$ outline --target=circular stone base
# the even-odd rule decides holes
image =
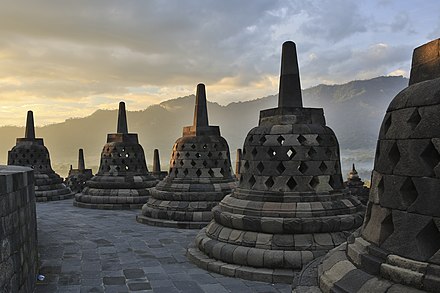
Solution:
[[[415,288],[395,283],[368,273],[356,267],[348,258],[346,254],[347,243],[344,243],[328,252],[328,254],[321,258],[314,261],[304,268],[303,270],[293,282],[293,292],[297,293],[310,292],[395,292],[420,293],[426,291],[421,291]]]
[[[54,201],[70,199],[74,197],[75,193],[70,193],[66,194],[49,196],[35,196],[36,202],[43,202]]]
[[[200,229],[208,225],[210,223],[208,222],[200,222],[178,221],[174,221],[170,220],[158,219],[153,218],[144,216],[139,214],[136,218],[137,222],[153,226],[164,227],[176,228],[187,229]]]
[[[142,203],[140,204],[106,204],[102,203],[102,204],[87,203],[79,202],[75,200],[73,202],[73,206],[83,208],[95,209],[108,210],[124,210],[137,209],[141,209],[143,205]]]
[[[257,268],[226,263],[209,257],[192,244],[187,250],[186,256],[187,256],[189,260],[199,267],[205,270],[231,277],[235,277],[255,281],[259,281],[271,283],[282,283],[291,284],[294,277],[298,272],[286,269],[277,269]]]

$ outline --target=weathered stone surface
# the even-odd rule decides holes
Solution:
[[[25,166],[34,169],[34,179],[36,201],[48,201],[68,199],[73,197],[74,193],[63,183],[63,179],[52,169],[49,152],[45,146],[42,138],[36,138],[35,134],[33,112],[28,110],[26,123],[25,138],[17,138],[16,144],[8,153],[8,165],[12,165]]]
[[[35,285],[38,267],[37,256],[38,258],[36,227],[37,223],[35,205],[35,201],[34,178],[32,169],[26,167],[10,166],[0,166],[0,292],[33,292]]]
[[[147,168],[143,148],[139,143],[137,134],[132,133],[128,133],[128,127],[126,118],[125,103],[120,101],[119,106],[117,129],[117,133],[107,135],[107,142],[104,146],[101,155],[100,167],[97,174],[87,181],[85,187],[82,192],[75,195],[74,206],[86,208],[101,209],[139,209],[147,200],[150,193],[150,189],[156,185],[157,181],[149,172]]]
[[[90,169],[85,169],[84,153],[83,149],[79,149],[78,160],[78,165],[76,169],[73,169],[71,164],[71,167],[69,171],[68,176],[66,179],[66,185],[74,192],[81,192],[84,187],[85,187],[86,181],[87,181],[93,177],[92,170]]]
[[[220,136],[219,126],[210,126],[208,122],[208,114],[206,106],[206,96],[204,84],[198,84],[197,89],[193,126],[184,127],[183,136],[175,142],[171,156],[169,174],[151,190],[151,198],[142,208],[142,214],[137,217],[138,222],[147,224],[183,228],[198,229],[207,225],[212,218],[211,210],[226,195],[230,193],[236,187],[236,180],[232,172],[229,147],[225,139]]]
[[[320,289],[325,292],[438,292],[440,288],[440,239],[439,196],[440,180],[439,176],[440,152],[440,118],[439,114],[440,106],[440,52],[439,39],[417,48],[414,52],[411,72],[410,85],[396,96],[390,104],[380,130],[372,179],[372,185],[363,228],[360,235],[351,237],[340,255],[343,260],[332,267],[326,264],[332,260],[334,254],[330,253],[323,258],[322,264],[317,268],[320,281]],[[304,287],[308,284],[298,284]],[[335,271],[337,265],[339,270]]]
[[[201,231],[195,245],[206,255],[212,256],[214,247],[200,244],[205,238],[245,248],[235,249],[232,259],[226,254],[214,258],[223,262],[242,265],[241,272],[235,276],[250,278],[266,275],[267,269],[273,269],[272,281],[276,282],[287,279],[282,271],[296,271],[313,259],[340,244],[343,231],[351,232],[362,224],[363,212],[362,204],[344,187],[341,173],[338,141],[332,130],[325,125],[323,110],[314,108],[303,108],[302,104],[295,44],[287,41],[283,46],[278,107],[261,111],[258,126],[249,131],[244,143],[238,176],[238,187],[212,210],[214,219],[206,229]],[[228,237],[220,236],[225,228],[244,233],[231,232]]]

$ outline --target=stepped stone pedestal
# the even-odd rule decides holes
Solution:
[[[44,145],[43,138],[35,138],[35,133],[33,112],[28,110],[26,123],[25,138],[17,138],[16,144],[8,153],[8,165],[14,165],[30,167],[34,170],[35,196],[37,202],[60,200],[72,198],[75,194],[63,183],[63,179],[52,169],[50,159],[49,151]]]
[[[369,188],[365,186],[364,187],[364,183],[359,176],[354,164],[353,163],[352,169],[348,174],[347,180],[344,184],[350,191],[352,195],[356,196],[361,202],[364,205],[366,205],[368,200],[369,192]]]
[[[335,133],[326,125],[322,109],[303,107],[300,87],[299,74],[295,43],[286,41],[283,46],[278,107],[260,111],[259,126],[249,131],[244,143],[239,178],[239,185],[232,194],[228,195],[213,209],[214,217],[210,224],[197,235],[194,245],[188,249],[187,256],[196,264],[205,269],[229,276],[275,283],[280,282],[291,283],[295,274],[300,271],[305,264],[344,242],[349,234],[361,225],[363,217],[362,206],[343,186],[340,165],[339,148]]]
[[[197,88],[194,122],[192,126],[183,127],[183,136],[174,143],[170,164],[170,172],[151,192],[151,197],[142,209],[142,214],[137,217],[138,222],[150,225],[183,228],[200,228],[206,226],[212,219],[211,209],[221,200],[234,189],[236,185],[231,166],[229,147],[225,139],[220,136],[219,126],[209,126],[208,121],[205,86],[200,83]]]
[[[325,292],[440,292],[440,125],[440,38],[414,50],[409,86],[400,92],[391,102],[386,113],[380,130],[375,159],[371,189],[362,231],[350,238],[348,242],[343,244],[326,255],[317,266],[317,276],[314,287],[310,287],[306,280],[297,279],[295,292],[320,289]]]
[[[120,101],[119,108],[117,133],[107,135],[107,142],[104,146],[101,155],[100,167],[97,174],[87,181],[85,187],[82,192],[75,195],[74,206],[86,208],[103,209],[140,209],[144,203],[146,203],[150,194],[150,189],[156,185],[157,181],[148,171],[142,146],[138,143],[138,135],[133,133],[128,133],[128,129],[125,108],[125,104]]]
[[[86,181],[92,178],[93,177],[92,170],[93,169],[86,169],[85,166],[84,156],[83,149],[79,149],[78,160],[78,164],[77,169],[73,169],[71,165],[71,167],[69,171],[68,176],[66,179],[66,185],[70,187],[73,192],[78,193],[76,192],[81,192],[85,186]]]

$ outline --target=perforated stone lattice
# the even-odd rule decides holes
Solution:
[[[129,145],[122,143],[107,143],[103,148],[101,155],[101,161],[99,170],[97,174],[112,174],[117,173],[119,174],[128,172],[137,173],[144,173],[148,172],[146,165],[146,162],[143,150],[139,144]]]
[[[216,138],[219,141],[211,142],[187,142],[183,139],[180,139],[174,144],[170,162],[169,177],[172,178],[231,178],[232,170],[231,166],[229,149],[225,140]]]
[[[38,145],[29,145],[28,147],[18,146],[14,147],[12,151],[10,152],[8,161],[10,165],[28,166],[32,168],[37,171],[41,172],[52,171],[50,159],[49,154],[46,147]]]
[[[259,189],[261,185],[256,185],[257,181],[264,182],[265,189],[269,191],[300,191],[309,192],[315,190],[319,183],[325,183],[332,188],[328,190],[333,190],[342,188],[342,179],[338,155],[339,150],[337,142],[333,135],[325,133],[327,129],[321,128],[322,134],[271,134],[269,129],[266,133],[254,134],[250,133],[246,139],[244,148],[241,168],[242,172],[239,176],[240,187],[252,189]],[[268,179],[270,184],[266,184]]]

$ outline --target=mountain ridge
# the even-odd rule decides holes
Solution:
[[[387,107],[392,98],[408,84],[408,79],[401,77],[378,77],[368,80],[358,80],[339,85],[319,85],[303,90],[304,107],[323,108],[327,124],[336,132],[344,158],[344,150],[350,150],[351,157],[358,150],[366,150],[356,156],[362,156],[366,152],[370,154],[363,159],[370,162],[371,167],[379,128]],[[96,168],[99,164],[100,153],[105,142],[107,133],[114,133],[116,129],[117,110],[98,109],[90,115],[82,118],[68,118],[63,122],[51,124],[36,128],[37,137],[43,137],[51,155],[53,167],[65,177],[69,164],[76,164],[78,148],[84,148],[87,165]],[[182,135],[182,127],[192,124],[194,105],[194,95],[170,99],[137,111],[129,111],[131,105],[127,104],[128,130],[139,134],[139,140],[145,151],[147,163],[151,163],[153,148],[159,148],[163,170],[167,165],[173,142]],[[233,102],[223,106],[215,102],[208,102],[208,117],[211,125],[219,125],[223,137],[227,138],[231,151],[231,157],[234,161],[236,148],[241,148],[247,132],[258,124],[259,110],[276,107],[277,103],[277,94],[250,100]],[[0,163],[6,164],[7,152],[15,143],[15,139],[24,135],[24,127],[12,126],[2,126],[0,130],[2,141],[0,145]],[[38,113],[34,121],[38,124]],[[354,160],[357,158],[349,158],[346,160]]]

